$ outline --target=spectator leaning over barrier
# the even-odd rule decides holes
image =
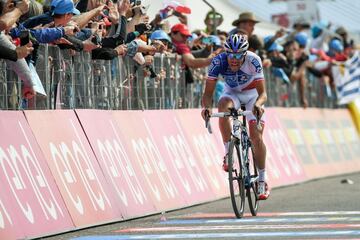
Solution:
[[[305,108],[309,105],[306,97],[306,89],[308,81],[307,78],[307,70],[313,74],[317,77],[321,77],[322,75],[320,72],[313,68],[311,62],[309,61],[309,57],[305,50],[306,46],[308,42],[308,38],[305,32],[299,32],[294,36],[293,40],[289,40],[289,41],[285,43],[285,54],[290,65],[285,70],[289,75],[289,77],[292,83],[299,83],[299,91],[300,101],[301,105]]]
[[[18,20],[21,17],[22,13],[26,13],[29,7],[29,1],[25,0],[26,1],[19,2],[15,8],[11,1],[0,1],[0,31],[9,30]],[[5,59],[13,61],[24,58],[30,54],[34,50],[30,42],[28,45],[16,47],[15,49],[5,46],[0,40],[0,48],[1,46],[0,57],[1,59]],[[1,39],[6,36],[2,35]],[[2,41],[6,41],[5,39]]]
[[[7,61],[7,63],[10,67],[17,75],[23,82],[22,93],[23,97],[28,98],[32,98],[35,93],[33,87],[32,76],[29,67],[23,57],[27,56],[33,49],[31,42],[22,47],[16,47],[2,31],[0,34],[0,46],[6,49],[3,54],[7,51],[9,55],[5,55],[6,58],[14,61]],[[6,1],[1,1],[1,12],[0,21],[1,31],[5,30],[8,31],[21,15],[27,12],[29,8],[29,0],[24,0],[20,2],[15,6],[14,2],[10,0]],[[14,50],[16,53],[16,61]]]
[[[187,67],[194,68],[199,68],[206,67],[210,65],[212,58],[217,54],[211,54],[209,57],[205,58],[195,58],[191,52],[190,48],[187,44],[187,40],[191,35],[186,25],[180,23],[175,25],[171,28],[171,37],[172,41],[177,53],[182,56],[182,59],[184,63]]]
[[[254,53],[247,51],[249,45],[245,36],[235,34],[229,36],[225,45],[226,52],[220,54],[214,58],[209,69],[208,76],[202,100],[203,107],[202,116],[205,120],[211,114],[213,103],[213,94],[217,80],[220,74],[224,77],[225,85],[225,90],[220,99],[218,105],[218,112],[228,112],[230,108],[240,109],[241,104],[246,104],[246,109],[253,112],[251,115],[246,117],[249,123],[250,135],[254,150],[254,159],[256,159],[256,166],[259,170],[258,188],[259,200],[266,200],[269,196],[270,192],[266,180],[265,168],[266,154],[266,147],[263,141],[263,128],[260,130],[256,127],[259,120],[264,128],[264,110],[263,106],[267,100],[263,71],[260,58]],[[231,135],[231,127],[229,118],[219,118],[219,126],[222,138],[224,144],[225,154],[223,162],[223,170],[228,172],[228,154]]]
[[[336,29],[335,32],[337,34],[340,36],[339,40],[341,40],[344,47],[344,53],[349,57],[352,53],[354,46],[354,41],[352,39],[348,39],[348,33],[344,27],[340,27]]]
[[[152,32],[150,36],[150,40],[153,41],[157,40],[162,42],[164,45],[164,53],[171,53],[172,51],[172,44],[171,39],[167,33],[165,31],[161,30],[157,30],[153,32]]]

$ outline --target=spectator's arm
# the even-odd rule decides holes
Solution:
[[[186,65],[191,68],[200,68],[209,66],[212,60],[213,55],[212,57],[210,54],[210,57],[206,58],[196,58],[190,53],[186,54],[183,54],[182,57],[185,64]]]
[[[84,45],[82,41],[78,39],[74,38],[76,37],[64,35],[64,38],[69,41],[72,45],[64,44],[58,44],[59,48],[62,49],[72,49],[76,51],[82,51],[84,49]]]
[[[285,35],[285,31],[282,27],[281,29],[279,29],[271,39],[265,43],[264,48],[266,50],[279,38],[280,38]]]
[[[92,59],[96,59],[111,60],[117,57],[118,56],[118,52],[114,49],[110,48],[99,48],[92,50]]]
[[[187,25],[188,21],[188,19],[186,15],[175,11],[174,12],[173,14],[178,17],[178,19],[182,24]]]
[[[99,15],[103,10],[105,6],[106,5],[102,5],[98,7],[87,12],[85,12],[78,16],[75,16],[71,19],[75,22],[76,22],[80,29],[85,27],[91,19]]]
[[[152,25],[152,30],[158,29],[162,20],[162,19],[159,13],[158,14],[157,13],[155,17],[150,23],[151,27]]]
[[[25,28],[29,29],[34,28],[40,25],[45,25],[50,23],[53,22],[53,19],[50,12],[48,12],[41,15],[38,15],[28,19],[26,21],[22,22],[22,24]]]
[[[157,50],[154,46],[142,44],[138,44],[138,52],[147,53],[155,53]]]
[[[134,8],[134,12],[135,12],[133,17],[132,18],[130,22],[128,22],[126,29],[127,32],[134,32],[135,30],[135,25],[137,25],[141,23],[141,17],[140,6],[138,6]]]
[[[119,20],[119,23],[116,32],[113,36],[104,38],[102,40],[102,46],[105,47],[114,48],[125,41],[126,35],[126,27],[127,21],[125,16],[121,16]]]
[[[17,61],[17,54],[16,50],[11,49],[4,46],[0,46],[1,49],[0,54],[0,59],[5,59],[13,61]]]
[[[35,38],[38,43],[50,43],[63,37],[65,33],[64,28],[60,27],[56,28],[52,28],[36,29],[31,29],[30,32],[32,37]],[[22,24],[18,24],[20,25],[16,28],[11,29],[10,33],[9,33],[11,37],[16,38],[20,37],[20,34],[22,30],[26,30],[28,29],[24,28]]]
[[[196,50],[191,51],[193,56],[196,58],[207,58],[211,53],[211,48],[210,50],[207,48],[202,48],[204,49]]]
[[[88,28],[84,28],[79,31],[81,32],[77,32],[75,35],[76,38],[80,40],[84,41],[90,38],[91,38],[91,37],[93,34],[92,29]]]

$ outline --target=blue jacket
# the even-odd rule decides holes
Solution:
[[[29,29],[30,33],[33,38],[35,38],[38,43],[51,43],[61,38],[65,35],[64,29],[61,27],[57,27],[55,28],[35,29]],[[19,26],[10,30],[10,36],[14,38],[15,38],[19,37],[22,30],[28,30],[21,24],[19,24]]]
[[[35,16],[27,20],[22,23],[25,28],[30,29],[40,25],[43,25],[48,24],[54,21],[53,16],[52,18],[51,12],[47,12],[41,15]],[[91,29],[85,28],[84,28],[80,30],[82,31],[76,33],[75,36],[78,39],[83,41],[90,38],[92,35]]]
[[[43,25],[48,24],[54,21],[53,17],[52,17],[50,12],[48,12],[41,15],[35,16],[31,18],[28,19],[22,23],[25,28],[30,29],[40,25]]]

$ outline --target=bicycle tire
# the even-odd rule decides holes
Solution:
[[[256,216],[258,211],[259,205],[257,190],[257,181],[252,181],[246,190],[246,194],[248,199],[249,208],[252,215],[252,216]],[[255,166],[253,150],[251,147],[251,158],[249,154],[247,154],[249,165],[248,169],[250,176],[255,177],[253,176],[258,176],[258,174],[256,166]],[[249,150],[250,149],[246,150],[249,151]],[[253,171],[250,170],[253,169]]]
[[[229,184],[231,200],[233,209],[235,214],[237,218],[242,218],[244,213],[245,203],[245,180],[242,173],[242,169],[241,160],[243,156],[242,153],[241,148],[238,143],[238,140],[234,138],[230,141],[228,156],[228,166]]]

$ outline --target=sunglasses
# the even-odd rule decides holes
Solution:
[[[246,52],[242,53],[227,53],[227,55],[230,59],[234,59],[239,60],[246,55]]]

